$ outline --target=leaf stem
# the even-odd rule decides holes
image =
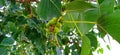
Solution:
[[[109,34],[103,27],[98,24],[96,25],[101,28],[104,32]]]
[[[76,24],[72,15],[70,13],[70,16],[72,20],[72,21],[74,24],[80,35],[83,36],[83,34],[80,30]]]
[[[84,21],[64,21],[62,22],[69,23],[81,23],[92,24],[96,24],[96,22]]]

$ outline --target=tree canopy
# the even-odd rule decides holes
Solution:
[[[118,42],[120,43],[120,18],[120,0],[0,0],[0,54],[3,55],[63,55],[70,55],[68,54],[77,55],[93,55],[94,50],[98,50],[98,52],[103,53],[103,49],[102,47],[101,49],[100,44],[97,39],[98,37],[103,38],[106,34],[109,35]],[[109,50],[109,46],[107,44],[107,46]],[[96,48],[100,47],[99,49]]]

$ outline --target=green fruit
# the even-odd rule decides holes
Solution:
[[[60,30],[57,26],[56,28],[55,26],[54,31],[56,33],[60,32]]]
[[[50,25],[55,24],[57,22],[57,18],[55,17],[54,17],[47,23],[50,23]]]
[[[59,22],[57,22],[56,27],[61,28],[62,26],[63,25]]]
[[[49,33],[49,29],[45,29],[47,33],[48,31]]]
[[[50,23],[47,23],[46,25],[47,29],[50,25]]]
[[[54,24],[56,24],[57,20],[57,19],[58,18],[54,17],[50,20],[49,21],[46,25],[46,27],[48,27]]]

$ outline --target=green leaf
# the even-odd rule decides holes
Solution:
[[[93,55],[92,49],[89,54],[89,55]]]
[[[8,55],[8,51],[7,47],[0,45],[0,55]]]
[[[97,0],[100,5],[104,0]]]
[[[83,13],[83,16],[85,21],[89,21],[96,22],[99,16],[98,11],[99,10],[95,8],[95,9],[88,10]]]
[[[77,11],[82,12],[88,9],[93,8],[94,8],[91,4],[84,1],[74,1],[72,2],[71,2],[67,4],[66,5],[66,10],[69,11]]]
[[[103,54],[104,52],[103,48],[99,48],[97,51],[98,55],[99,53]]]
[[[92,49],[93,47],[94,49],[93,50],[97,48],[98,44],[97,38],[94,34],[94,33],[91,32],[85,35],[90,39]]]
[[[98,11],[97,9],[93,9],[89,10],[83,13],[75,12],[67,12],[67,13],[63,18],[65,22],[66,20],[69,21],[69,23],[65,23],[63,26],[64,29],[62,30],[66,29],[65,30],[71,29],[69,28],[74,28],[76,23],[77,26],[78,26],[79,30],[84,34],[87,34],[92,27],[93,29],[93,27],[99,16]],[[78,21],[77,24],[76,22],[77,20]],[[75,21],[75,23],[74,23],[73,21]],[[70,21],[71,21],[72,22],[70,22]],[[65,25],[65,26],[64,27],[64,25]]]
[[[40,1],[37,8],[38,16],[44,19],[48,19],[53,17],[57,17],[61,16],[61,0],[41,0],[41,3]]]
[[[75,25],[72,23],[63,22],[62,30],[66,33],[70,31],[70,29],[74,29]],[[72,17],[68,14],[72,14],[72,16],[77,17],[78,17],[78,14],[69,12],[70,13],[68,13],[64,16],[63,17],[64,20],[62,21],[72,21],[71,18]]]
[[[99,50],[102,55],[104,52],[103,48],[100,48]]]
[[[120,0],[117,0],[117,3],[116,8],[120,9]]]
[[[120,43],[120,29],[119,31],[120,27],[120,24],[119,26],[120,22],[120,18],[119,20],[120,16],[120,11],[117,11],[113,13],[105,16],[101,18],[98,19],[98,27],[102,29],[102,31],[111,35],[113,39],[114,39]]]
[[[98,33],[99,37],[104,38],[106,34],[106,32],[105,32],[99,27],[98,26],[99,34]]]
[[[26,20],[28,20],[23,16],[19,16],[15,19],[17,20],[17,25],[22,25],[26,24]],[[19,21],[20,21],[20,22],[19,23]]]
[[[88,23],[91,22],[96,22],[99,16],[98,14],[98,10],[96,9],[91,9],[93,10],[89,10],[85,12],[80,16],[83,16],[78,19],[81,21],[85,21],[87,23],[78,23],[78,26],[80,30],[83,34],[87,34],[91,28],[94,28],[92,27],[96,24],[94,23]]]
[[[1,45],[8,46],[10,46],[14,44],[14,39],[11,37],[7,37],[9,38],[5,38],[1,43]]]
[[[79,43],[75,43],[69,48],[73,51],[72,52],[71,51],[72,55],[79,55],[81,52],[81,46],[79,46]]]
[[[83,35],[82,44],[82,48],[81,55],[89,55],[90,51],[90,46],[91,48],[90,44],[90,41],[88,37],[84,36]]]
[[[15,23],[11,22],[8,22],[5,26],[5,28],[6,30],[14,32],[17,31],[16,28]]]
[[[118,5],[120,5],[120,0],[116,0],[118,1]]]
[[[5,5],[5,0],[0,0],[0,5],[3,5],[1,6]]]
[[[66,37],[63,37],[61,41],[63,45],[66,45],[67,44],[69,40],[68,37],[64,36]]]
[[[67,54],[70,53],[70,49],[67,45],[64,50],[65,55],[69,55]]]
[[[28,19],[27,22],[30,27],[35,27],[37,25],[32,19]]]
[[[110,46],[108,45],[105,46],[110,50],[111,50]]]
[[[114,6],[115,0],[104,0],[100,5],[100,9],[99,7],[100,11],[100,12],[102,15],[112,13],[114,10]]]

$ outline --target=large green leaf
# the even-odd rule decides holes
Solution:
[[[5,38],[1,43],[1,45],[8,46],[9,46],[13,45],[14,41],[15,40],[11,37],[7,37],[9,38]]]
[[[94,50],[97,48],[98,44],[97,38],[94,34],[93,32],[89,32],[89,33],[85,35],[90,39],[91,45],[91,46],[93,49]]]
[[[78,26],[81,31],[83,34],[87,34],[91,28],[94,28],[92,27],[96,24],[91,22],[96,22],[99,16],[98,14],[98,10],[96,9],[91,9],[93,10],[89,10],[85,12],[80,16],[83,16],[78,19],[81,21],[83,21],[83,23],[79,23]]]
[[[105,16],[101,18],[99,18],[98,23],[99,28],[101,28],[104,32],[108,33],[116,40],[120,43],[120,29],[119,31],[120,27],[120,24],[119,26],[120,22],[120,11],[117,11],[113,13]]]
[[[40,16],[42,18],[46,19],[54,17],[59,17],[61,14],[61,0],[41,0],[41,3],[40,1],[37,8],[38,16]]]
[[[91,28],[93,28],[93,26],[94,26],[95,22],[97,21],[98,17],[100,16],[98,15],[98,10],[97,9],[92,9],[82,13],[79,13],[79,12],[67,12],[67,14],[64,16],[64,18],[63,18],[65,22],[66,20],[69,21],[69,23],[65,23],[63,26],[64,29],[63,30],[67,30],[71,28],[73,28],[76,27],[76,25],[77,25],[78,28],[79,28],[79,29],[83,34],[87,34]],[[76,24],[76,25],[75,24]]]
[[[0,45],[0,55],[8,55],[8,50],[6,46],[4,46]]]
[[[66,6],[66,10],[69,11],[77,11],[82,12],[88,9],[93,8],[93,6],[91,4],[84,1],[75,1],[68,3]]]
[[[90,46],[91,48],[90,44],[90,41],[88,37],[84,36],[83,35],[82,44],[82,48],[81,55],[89,55],[90,51]]]
[[[100,9],[99,7],[100,11],[100,12],[102,15],[112,13],[114,10],[114,6],[115,0],[104,0],[100,5]]]
[[[83,13],[84,20],[87,21],[91,21],[96,22],[99,16],[98,11],[98,9],[94,8],[96,9],[92,9],[87,11]]]
[[[72,21],[71,16],[71,14],[76,21],[78,18],[79,13],[73,12],[69,12],[64,16],[63,17],[64,20],[63,21]],[[74,23],[70,22],[69,23],[65,22],[63,24],[63,25],[62,29],[65,33],[70,31],[71,28],[72,30],[75,26]]]

